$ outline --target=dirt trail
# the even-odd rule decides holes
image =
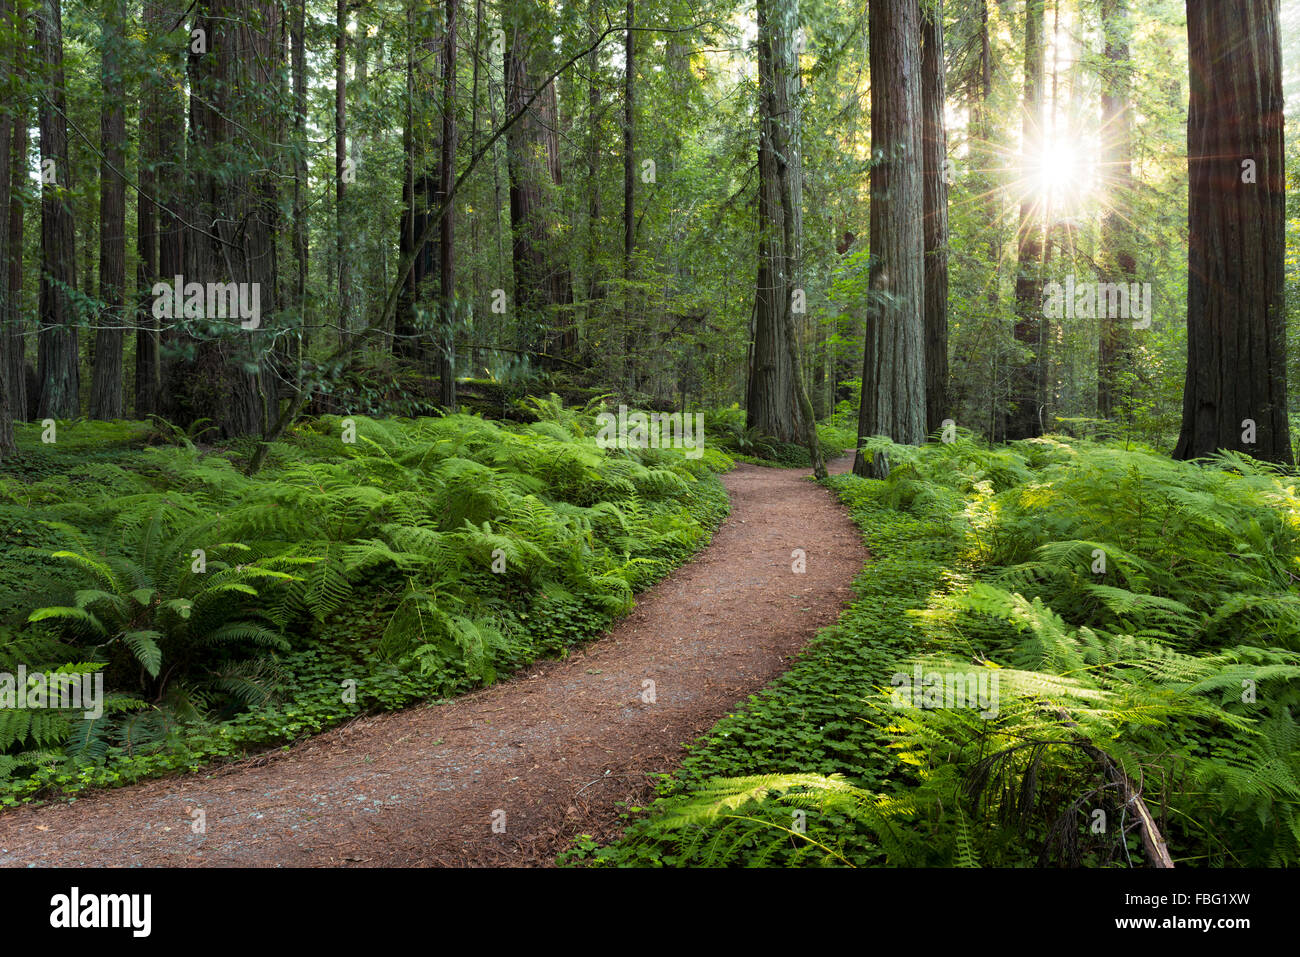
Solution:
[[[708,548],[638,599],[637,607],[605,637],[576,650],[567,660],[539,662],[511,680],[444,704],[364,719],[295,746],[213,772],[170,778],[87,795],[74,803],[0,813],[0,866],[413,866],[548,865],[576,834],[611,835],[619,830],[617,802],[645,803],[654,790],[650,775],[674,769],[682,757],[681,746],[705,731],[739,702],[777,676],[819,628],[835,620],[866,557],[859,532],[829,492],[806,480],[806,472],[741,465],[723,478],[732,498],[733,511]],[[806,574],[792,572],[792,550],[806,551]],[[205,833],[194,833],[194,810],[203,811]],[[840,459],[831,471],[845,471],[851,460]]]

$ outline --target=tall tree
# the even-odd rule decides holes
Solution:
[[[622,357],[627,371],[626,380],[631,388],[638,388],[644,370],[636,359],[642,349],[641,336],[634,326],[631,304],[634,297],[632,286],[636,229],[635,214],[635,99],[636,85],[635,0],[627,0],[625,8],[624,90],[623,149],[624,172],[623,189],[623,268],[624,288]]]
[[[158,275],[158,239],[157,172],[162,160],[159,154],[158,115],[161,101],[158,76],[150,70],[142,77],[139,100],[139,141],[137,222],[136,325],[135,392],[134,407],[136,416],[142,418],[158,411],[159,369],[157,321],[154,317],[152,287]],[[144,0],[142,13],[146,42],[151,50],[164,29],[162,8],[158,0]]]
[[[948,412],[948,189],[948,176],[945,113],[945,70],[943,8],[942,0],[926,1],[922,9],[922,89],[924,172],[925,314],[925,352],[927,431],[931,433],[939,429]]]
[[[205,43],[190,47],[190,188],[195,213],[184,244],[186,281],[223,286],[238,282],[260,308],[256,326],[242,327],[242,317],[204,315],[202,321],[185,320],[197,344],[193,368],[171,370],[168,392],[179,397],[185,421],[207,418],[226,436],[260,433],[276,403],[276,384],[262,362],[267,335],[265,321],[276,314],[279,152],[281,113],[278,94],[283,51],[280,5],[272,0],[200,0],[194,23]]]
[[[435,100],[434,80],[441,74],[442,47],[434,34],[440,25],[436,7],[412,4],[407,11],[408,44],[406,117],[403,134],[404,162],[403,212],[399,249],[402,257],[414,256],[413,265],[404,282],[395,320],[394,350],[396,354],[423,362],[431,352],[423,335],[427,327],[425,320],[437,280],[440,259],[435,236],[417,244],[417,238],[425,235],[429,221],[428,212],[434,205],[439,182],[437,159],[441,154],[441,124],[435,125],[427,116],[428,105]]]
[[[300,324],[296,353],[297,367],[301,368],[311,341],[306,305],[306,290],[309,267],[309,236],[307,206],[308,177],[307,168],[307,69],[305,35],[306,23],[305,16],[306,0],[294,0],[291,9],[290,40],[293,110],[293,202],[292,208],[294,275],[291,305]]]
[[[865,438],[882,435],[902,444],[922,444],[926,434],[926,391],[924,333],[924,254],[922,164],[922,107],[919,0],[874,0],[869,7],[872,148],[870,245],[871,259],[858,435],[859,448],[854,465],[855,474],[877,478],[887,476],[890,464],[881,453],[870,457],[860,449]]]
[[[40,325],[38,343],[38,418],[75,418],[79,413],[80,378],[77,329],[75,232],[71,204],[71,168],[68,147],[66,95],[63,62],[62,14],[60,0],[41,0],[36,17],[36,54],[45,76],[38,108],[42,178],[42,269],[40,293]]]
[[[35,396],[27,392],[27,322],[22,310],[22,248],[29,175],[27,168],[27,118],[30,114],[23,88],[26,78],[28,24],[25,4],[8,0],[13,32],[9,50],[10,69],[5,74],[14,91],[9,101],[12,106],[12,150],[8,161],[9,177],[0,181],[0,190],[8,190],[9,210],[8,221],[0,220],[0,229],[4,229],[8,240],[8,258],[0,260],[0,267],[8,276],[7,297],[0,319],[4,321],[4,334],[9,343],[6,365],[9,375],[9,411],[15,419],[30,419]]]
[[[1188,125],[1189,191],[1188,359],[1181,434],[1173,455],[1187,460],[1225,449],[1239,450],[1268,461],[1289,464],[1293,461],[1288,424],[1284,308],[1285,190],[1282,73],[1278,0],[1240,0],[1230,5],[1210,0],[1187,0],[1191,86]]]
[[[8,246],[7,262],[0,260],[0,268],[7,272],[7,304],[0,316],[6,323],[8,388],[11,415],[16,419],[29,419],[34,396],[28,393],[26,362],[26,321],[22,312],[23,268],[23,250],[25,234],[25,203],[28,190],[28,114],[21,99],[15,97],[11,153],[7,186],[9,209],[7,223],[0,221],[0,228],[6,229]],[[25,41],[27,28],[24,16],[18,11],[15,22],[17,37],[12,53],[15,65],[10,75],[17,84],[24,76]]]
[[[125,96],[120,50],[125,46],[125,4],[120,0],[106,0],[101,29],[101,121],[100,208],[99,319],[96,333],[89,414],[96,419],[120,419],[123,415],[123,380],[122,357],[125,317],[126,196]]]
[[[795,231],[800,222],[792,217],[793,192],[788,206],[782,191],[783,178],[787,178],[796,121],[794,27],[797,22],[797,0],[761,0],[757,5],[758,108],[759,112],[757,235],[758,257],[752,339],[746,393],[747,426],[787,443],[805,438],[795,377],[800,370],[792,366],[790,344],[786,340],[786,313],[791,307],[795,288],[792,270],[797,253]]]
[[[0,318],[9,318],[8,223],[11,198],[8,188],[10,180],[12,118],[7,109],[0,110],[0,182],[3,186],[3,193],[0,197]],[[0,0],[0,89],[6,102],[14,101],[15,57],[19,34],[19,20],[15,17],[11,0]],[[9,361],[10,337],[8,328],[0,328],[0,462],[16,450],[9,386],[10,365]]]
[[[554,82],[545,82],[551,33],[546,13],[530,0],[526,0],[516,9],[504,55],[506,116],[524,113],[506,133],[515,300],[527,349],[543,355],[562,356],[572,351],[577,341],[569,310],[572,300],[570,269],[558,243],[560,216],[552,193],[562,182],[558,134],[558,105]],[[537,93],[530,108],[525,105]]]
[[[1102,220],[1102,245],[1103,265],[1109,282],[1132,283],[1136,269],[1131,230],[1126,217],[1126,200],[1132,196],[1132,152],[1131,143],[1129,34],[1131,29],[1126,0],[1103,0],[1101,9],[1104,43],[1101,136],[1101,164],[1103,181],[1107,189],[1107,203]],[[1124,319],[1102,317],[1099,337],[1097,406],[1099,417],[1110,418],[1116,414],[1120,379],[1132,366],[1130,327]]]
[[[351,271],[347,248],[348,227],[345,212],[346,187],[351,176],[348,171],[346,98],[347,76],[348,0],[336,0],[335,49],[335,108],[334,117],[335,139],[335,178],[337,287],[340,342],[346,342],[351,329]]]
[[[1041,413],[1045,395],[1043,354],[1044,335],[1042,263],[1044,252],[1043,198],[1037,189],[1041,178],[1035,175],[1042,163],[1044,105],[1045,101],[1045,0],[1027,0],[1025,13],[1024,76],[1022,128],[1021,199],[1015,291],[1016,315],[1013,336],[1022,351],[1013,368],[1006,434],[1007,439],[1021,439],[1039,435],[1042,431]]]
[[[442,406],[452,411],[456,410],[455,349],[456,314],[455,283],[454,208],[443,216],[439,226],[439,270],[440,336],[438,360],[439,401]],[[442,61],[443,94],[442,101],[442,137],[439,161],[437,199],[440,204],[447,203],[455,177],[457,136],[456,117],[456,93],[458,0],[445,0],[445,16]]]

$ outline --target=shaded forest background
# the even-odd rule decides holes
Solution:
[[[788,398],[765,414],[761,405],[790,384],[762,292],[774,192],[764,213],[764,89],[784,97],[794,224],[786,277],[800,369],[814,416],[851,424],[861,391],[862,339],[870,301],[871,70],[866,5],[840,2],[535,2],[203,2],[192,4],[5,0],[8,215],[5,392],[17,420],[162,416],[184,428],[213,428],[226,436],[271,433],[303,411],[409,415],[457,406],[500,414],[512,397],[554,389],[578,401],[606,392],[657,409],[745,406],[756,429],[789,442],[800,432]],[[951,0],[923,5],[931,62],[938,42],[947,201],[947,375],[932,362],[928,430],[947,420],[993,440],[1051,430],[1117,432],[1167,449],[1176,444],[1186,364],[1189,48],[1183,2]],[[1042,319],[1042,289],[1070,273],[1076,280],[1150,283],[1151,327],[1129,333],[1095,318]],[[261,325],[249,334],[213,318],[155,319],[152,287],[173,279],[260,283]],[[1295,178],[1300,108],[1300,3],[1281,4],[1287,99],[1287,168]],[[1299,220],[1292,188],[1287,208],[1286,309],[1295,316]],[[1297,322],[1290,322],[1290,375],[1295,380]]]

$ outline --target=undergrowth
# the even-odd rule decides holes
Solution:
[[[61,429],[56,444],[42,444],[38,428],[18,426],[23,453],[0,471],[0,529],[7,531],[0,575],[0,672],[98,673],[105,680],[104,714],[87,718],[85,709],[33,709],[0,705],[0,803],[11,804],[198,766],[314,733],[363,713],[452,696],[602,633],[642,590],[703,545],[729,508],[717,475],[731,460],[713,449],[694,459],[675,449],[598,449],[593,416],[551,400],[536,400],[536,424],[513,426],[464,415],[399,421],[326,416],[305,424],[271,449],[261,473],[247,477],[237,450],[204,449],[183,433],[158,436],[139,424],[78,423]]]
[[[873,557],[857,584],[859,599],[812,643],[791,671],[721,721],[696,744],[648,813],[630,808],[625,838],[603,849],[586,842],[561,860],[598,865],[1140,866],[1151,863],[1138,831],[1137,801],[1149,810],[1177,865],[1280,866],[1300,860],[1300,680],[1300,504],[1295,479],[1237,454],[1191,465],[1120,445],[1048,438],[989,449],[964,437],[916,449],[873,440],[870,451],[887,450],[893,468],[886,482],[843,476],[830,481],[863,530]]]

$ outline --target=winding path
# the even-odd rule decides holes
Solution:
[[[209,772],[159,780],[84,796],[76,802],[0,813],[0,866],[423,866],[548,865],[576,834],[610,837],[619,831],[619,802],[645,803],[653,793],[653,775],[678,766],[682,745],[703,733],[740,701],[778,676],[816,631],[836,619],[867,556],[858,529],[827,491],[806,480],[806,472],[741,465],[724,477],[734,508],[708,548],[639,598],[635,610],[603,638],[575,650],[566,660],[538,662],[510,680],[447,703],[362,719],[296,745]],[[794,549],[806,552],[806,573],[792,572]],[[196,810],[203,811],[204,833],[195,833]],[[845,471],[850,459],[830,463],[833,471]]]

